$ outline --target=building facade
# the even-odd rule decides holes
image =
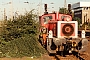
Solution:
[[[90,2],[77,2],[79,3],[72,4],[72,5],[71,9],[74,10],[74,17],[77,17],[81,19],[81,24],[85,23],[86,22],[90,22]]]

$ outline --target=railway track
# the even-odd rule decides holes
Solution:
[[[75,56],[71,55],[64,57],[63,57],[59,55],[56,55],[50,58],[53,60],[77,60],[77,58]]]
[[[56,54],[49,57],[53,60],[88,60],[86,58],[88,57],[85,55],[81,56],[79,53],[75,53],[73,54],[65,55],[64,57],[59,55],[60,54]]]

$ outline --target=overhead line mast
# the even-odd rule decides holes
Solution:
[[[64,0],[64,8],[67,8],[67,5],[66,0]]]
[[[66,0],[64,0],[64,13],[66,13],[67,5]]]

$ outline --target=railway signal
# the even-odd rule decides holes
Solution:
[[[47,9],[47,4],[44,4],[45,11],[44,14],[48,14]]]

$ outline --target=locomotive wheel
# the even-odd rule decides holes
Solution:
[[[56,54],[56,50],[51,50],[52,40],[53,39],[48,38],[47,41],[47,50],[50,56],[50,54]]]

